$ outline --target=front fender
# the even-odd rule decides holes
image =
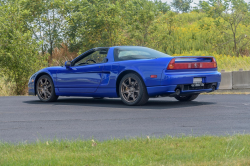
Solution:
[[[50,70],[46,68],[47,69],[43,69],[34,74],[30,79],[28,86],[29,88],[29,95],[36,95],[36,84],[39,78],[43,75],[49,75],[51,78],[54,84],[55,89],[56,87],[56,71],[58,70]],[[33,79],[33,83],[32,81]]]

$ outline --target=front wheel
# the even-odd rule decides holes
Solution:
[[[55,91],[54,85],[52,80],[49,76],[45,75],[44,75],[40,77],[37,82],[36,87],[36,91],[39,99],[44,102],[52,102],[57,100],[58,98],[58,96],[56,96]]]
[[[176,96],[175,98],[180,101],[191,101],[196,99],[199,95],[200,94],[192,94],[194,95],[182,96]]]
[[[135,74],[131,73],[124,76],[120,82],[119,89],[119,94],[123,102],[127,105],[133,106],[138,105],[142,105],[146,104],[149,98],[148,95],[147,90],[143,82],[139,76]]]

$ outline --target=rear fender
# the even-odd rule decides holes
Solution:
[[[135,72],[139,74],[137,75],[140,75],[146,86],[146,87],[159,86],[161,85],[161,82],[163,70],[165,71],[166,67],[171,59],[173,58],[171,57],[168,57],[164,58],[149,59],[141,60],[132,60],[128,61],[120,62],[120,72],[118,73],[121,73],[127,70],[130,70]],[[155,77],[151,77],[152,75],[157,76]]]
[[[128,68],[123,70],[119,73],[119,74],[116,80],[116,92],[118,97],[119,95],[119,85],[121,80],[126,74],[133,73],[137,74],[142,80],[144,85],[145,85],[145,77],[143,77],[142,71],[141,73],[138,69],[134,68]]]
[[[118,76],[116,80],[117,82],[119,78],[125,76],[123,75],[127,75],[124,73],[129,73],[129,72],[138,74],[140,76],[144,83],[146,82],[146,79],[143,74],[138,68],[134,67],[130,68],[126,68],[121,71]]]

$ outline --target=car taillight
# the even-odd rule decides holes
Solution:
[[[173,58],[170,62],[167,68],[169,70],[187,69],[198,69],[213,68],[217,68],[217,64],[215,58],[210,58],[212,59],[211,62],[176,62],[176,59],[178,58]]]
[[[217,63],[215,58],[213,58],[213,61],[212,61],[214,65],[214,68],[217,68]]]
[[[173,58],[170,62],[167,68],[169,70],[171,70],[175,68],[175,58]]]

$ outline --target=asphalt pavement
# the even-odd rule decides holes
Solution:
[[[246,134],[250,134],[250,95],[200,95],[194,102],[179,102],[172,98],[158,98],[150,99],[148,103],[144,106],[125,106],[120,99],[108,99],[98,100],[90,98],[60,97],[57,102],[49,103],[40,102],[36,96],[24,96],[0,97],[0,141],[7,142],[34,142],[38,140],[59,139],[91,139],[104,140],[116,138],[124,138],[154,136],[158,137],[168,135],[176,136],[187,135],[199,136],[202,135],[219,135]]]

